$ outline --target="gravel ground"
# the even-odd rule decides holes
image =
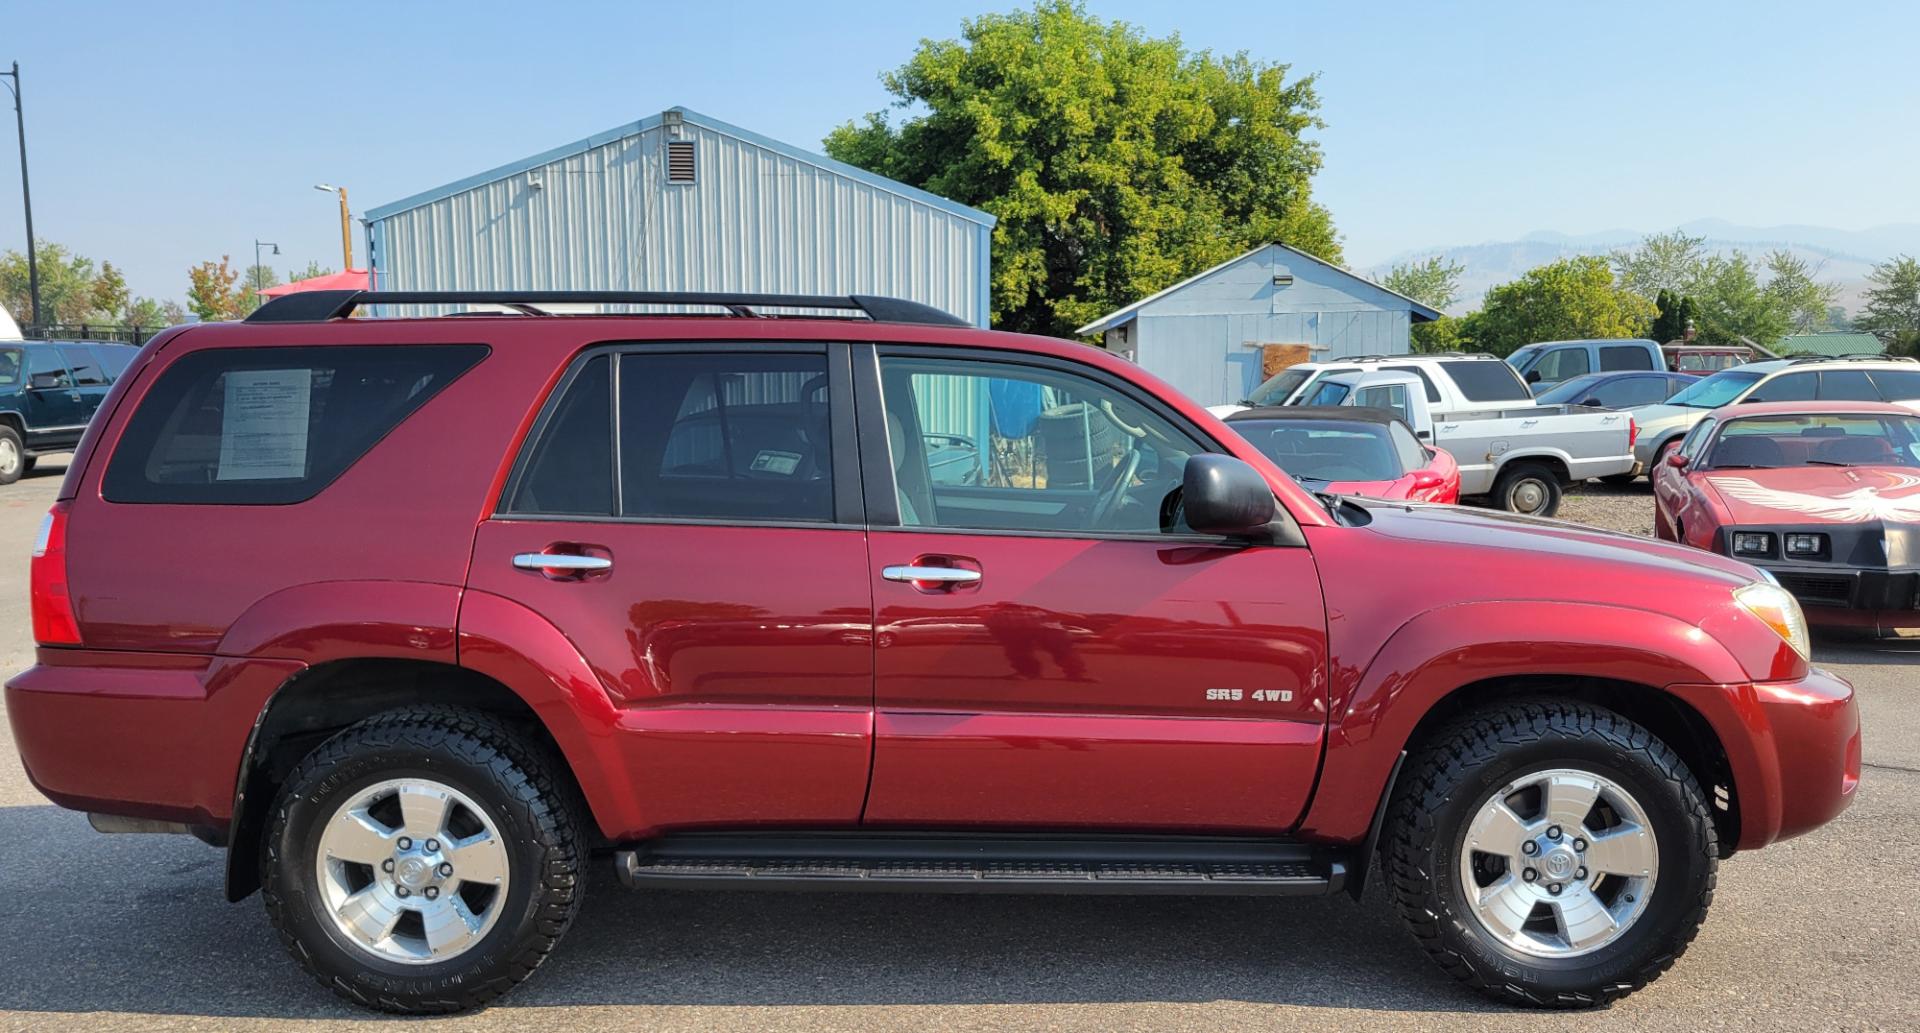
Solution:
[[[1568,488],[1556,518],[1610,530],[1626,532],[1652,537],[1653,533],[1654,501],[1650,484],[1643,479],[1626,486],[1614,486],[1594,481]]]

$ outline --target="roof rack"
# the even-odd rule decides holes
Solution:
[[[528,315],[554,315],[539,306],[549,304],[654,305],[717,307],[738,318],[771,318],[758,310],[768,308],[840,310],[875,322],[951,326],[972,326],[967,321],[940,309],[918,302],[871,295],[826,296],[695,292],[658,292],[531,290],[503,291],[385,291],[325,290],[290,294],[270,300],[245,318],[247,323],[303,323],[345,318],[364,305],[500,305]]]
[[[1343,362],[1364,363],[1398,361],[1427,358],[1447,358],[1496,359],[1497,357],[1484,352],[1472,353],[1457,351],[1426,352],[1395,354],[1372,354],[1321,360],[1327,362]]]
[[[1789,357],[1787,361],[1793,365],[1828,362],[1849,361],[1869,361],[1920,362],[1920,359],[1908,356],[1896,356],[1883,353],[1850,353],[1841,355],[1805,355]]]

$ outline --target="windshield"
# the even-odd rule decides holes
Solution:
[[[1695,383],[1669,398],[1667,404],[1706,409],[1717,408],[1731,402],[1749,387],[1761,379],[1764,374],[1753,371],[1728,370],[1713,374]]]
[[[1312,406],[1339,406],[1352,390],[1351,384],[1332,381],[1320,383],[1301,404]]]
[[[1819,414],[1749,417],[1732,420],[1723,425],[1703,467],[1710,469],[1765,469],[1814,465],[1920,467],[1920,417],[1859,413],[1855,414]]]
[[[1530,387],[1512,367],[1497,361],[1462,359],[1439,361],[1438,366],[1450,376],[1464,397],[1470,402],[1527,401],[1533,398]]]
[[[1296,366],[1287,368],[1261,384],[1246,398],[1246,404],[1253,406],[1271,406],[1280,405],[1312,375],[1313,369]]]
[[[1235,420],[1227,424],[1289,474],[1314,486],[1329,482],[1390,481],[1401,477],[1405,472],[1386,425],[1314,420]]]
[[[1527,346],[1517,350],[1507,357],[1506,362],[1511,368],[1523,373],[1533,363],[1540,353],[1540,349],[1536,346]]]
[[[1536,395],[1536,401],[1541,404],[1568,404],[1581,397],[1598,385],[1602,378],[1600,374],[1589,374],[1564,381]]]

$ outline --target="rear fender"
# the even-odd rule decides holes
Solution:
[[[455,629],[462,591],[458,586],[409,581],[338,581],[303,584],[272,593],[252,605],[228,628],[216,651],[222,655],[284,658],[316,664],[343,657],[421,660],[453,664],[456,657]]]
[[[1304,837],[1348,844],[1361,841],[1386,789],[1389,774],[1423,718],[1455,691],[1474,683],[1505,677],[1605,679],[1659,688],[1681,684],[1740,685],[1750,679],[1728,652],[1702,630],[1662,614],[1622,607],[1545,601],[1503,601],[1460,604],[1424,612],[1397,629],[1363,670],[1335,667],[1328,746],[1318,789],[1299,831]],[[1688,692],[1685,700],[1699,710],[1727,746],[1736,777],[1754,771],[1751,741],[1736,733],[1746,725],[1737,694]]]

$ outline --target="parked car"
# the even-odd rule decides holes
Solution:
[[[1075,343],[983,331],[928,307],[887,299],[607,293],[606,304],[718,307],[718,315],[542,315],[540,292],[471,295],[526,314],[349,319],[361,307],[461,297],[347,292],[291,294],[234,323],[176,327],[154,339],[113,389],[75,456],[34,548],[30,577],[36,664],[6,683],[5,709],[32,784],[104,831],[190,832],[225,848],[228,897],[259,891],[289,953],[326,987],[363,1006],[435,1013],[485,1004],[535,972],[582,909],[587,865],[610,854],[619,879],[636,888],[1357,895],[1375,864],[1419,943],[1460,981],[1504,1002],[1557,1007],[1603,1004],[1655,980],[1687,947],[1708,910],[1721,860],[1816,828],[1849,806],[1860,774],[1859,724],[1851,687],[1811,665],[1799,604],[1745,562],[1651,540],[1458,508],[1314,496],[1203,408],[1127,361]],[[1005,384],[1036,388],[1044,405],[977,484],[931,478],[922,436],[982,426]],[[784,305],[854,317],[749,318]]]
[[[1312,490],[1337,494],[1358,494],[1376,498],[1456,504],[1461,493],[1458,466],[1446,451],[1422,444],[1399,414],[1390,410],[1355,406],[1284,406],[1243,410],[1227,418],[1227,425],[1249,441],[1279,467]]]
[[[1679,449],[1653,474],[1656,536],[1734,557],[1761,567],[1798,598],[1811,622],[1883,631],[1920,627],[1920,479],[1920,416],[1905,407],[1869,402],[1794,402],[1732,405],[1716,411],[1695,426]]]
[[[1659,403],[1699,381],[1698,377],[1682,373],[1637,371],[1588,374],[1561,382],[1539,393],[1536,400],[1543,405],[1576,405],[1586,407],[1624,409]]]
[[[0,342],[0,485],[12,483],[34,468],[40,456],[72,451],[108,390],[140,349],[130,345],[108,342],[66,341]]]
[[[1701,375],[1746,364],[1756,359],[1755,349],[1738,345],[1690,345],[1668,344],[1661,347],[1668,368],[1676,372]]]
[[[1412,426],[1418,439],[1445,448],[1458,462],[1462,496],[1483,497],[1508,511],[1548,517],[1557,512],[1565,485],[1595,477],[1615,477],[1631,469],[1635,427],[1631,416],[1617,411],[1537,404],[1506,410],[1474,410],[1436,417],[1430,410],[1418,380],[1408,374],[1379,371],[1321,377],[1304,401],[1315,406],[1360,405],[1393,410]]]
[[[1494,356],[1448,353],[1440,354],[1373,356],[1296,364],[1267,379],[1242,404],[1210,406],[1208,411],[1221,418],[1245,408],[1299,404],[1322,378],[1339,374],[1371,371],[1408,373],[1420,380],[1432,411],[1442,414],[1488,408],[1510,408],[1533,403],[1533,396],[1524,380]]]
[[[1507,357],[1506,362],[1520,374],[1536,394],[1556,384],[1594,372],[1637,370],[1653,371],[1666,369],[1667,365],[1659,346],[1650,340],[1586,340],[1541,342],[1523,346]]]
[[[1811,357],[1751,363],[1709,375],[1661,404],[1631,410],[1639,427],[1633,474],[1637,476],[1656,468],[1709,411],[1738,402],[1805,401],[1885,401],[1920,408],[1920,364],[1909,358],[1862,359]]]

